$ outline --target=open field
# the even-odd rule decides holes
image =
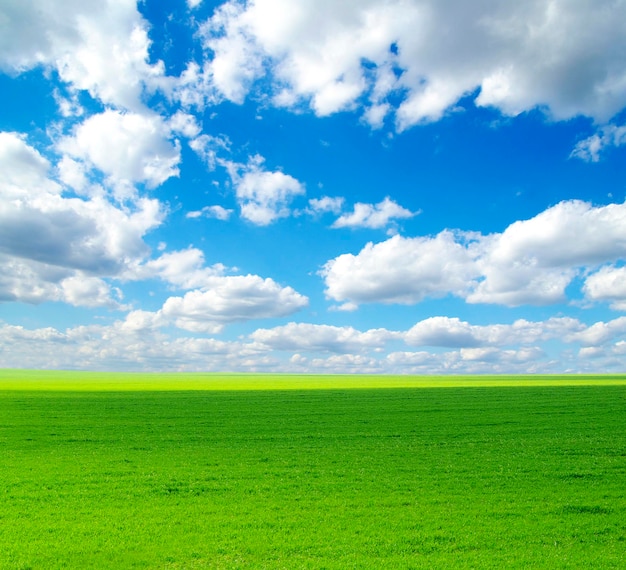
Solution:
[[[626,568],[626,386],[625,377],[429,378],[137,375],[122,376],[0,371],[0,568],[173,568]]]
[[[342,389],[468,387],[490,387],[614,385],[626,386],[626,375],[605,374],[587,375],[469,376],[395,376],[373,375],[320,375],[208,373],[126,373],[63,371],[0,369],[0,390],[107,391],[239,390],[289,390]]]

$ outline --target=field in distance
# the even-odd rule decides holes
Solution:
[[[151,391],[192,390],[280,390],[404,388],[542,386],[609,385],[626,385],[626,374],[549,375],[435,376],[335,375],[224,373],[122,373],[42,370],[0,369],[0,390],[53,390],[76,391]]]
[[[551,568],[625,568],[626,558],[626,378],[617,376],[416,378],[199,375],[104,375],[0,371],[0,569],[99,568],[193,569],[202,568],[339,568]]]

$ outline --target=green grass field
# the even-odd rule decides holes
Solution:
[[[626,377],[423,378],[178,375],[122,375],[4,371],[0,371],[0,569],[92,568],[316,568],[572,568],[626,568]]]

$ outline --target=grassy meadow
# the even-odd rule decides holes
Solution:
[[[626,377],[607,376],[443,378],[217,375],[124,375],[14,371],[0,371],[0,569],[108,568],[194,569],[199,568],[342,568],[572,568],[626,568]]]

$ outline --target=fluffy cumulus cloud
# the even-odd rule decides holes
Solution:
[[[626,333],[626,317],[620,317],[608,322],[598,322],[578,332],[571,334],[566,338],[571,342],[576,342],[581,344],[585,347],[596,347],[604,345],[617,339],[622,342]]]
[[[201,128],[194,116],[179,110],[169,119],[169,127],[172,132],[182,135],[189,139],[194,139],[199,136],[201,132]]]
[[[437,120],[464,96],[471,95],[477,105],[496,107],[506,114],[513,115],[540,106],[554,118],[563,119],[583,114],[602,122],[612,118],[626,103],[626,64],[623,56],[626,44],[626,6],[611,0],[548,3],[537,0],[521,3],[492,0],[477,3],[418,0],[353,0],[341,3],[312,0],[258,0],[246,3],[232,0],[219,7],[201,29],[211,57],[204,64],[206,81],[219,96],[240,103],[260,78],[268,76],[274,87],[274,104],[285,106],[309,105],[319,116],[358,106],[363,108],[365,120],[377,128],[392,109],[389,100],[400,101],[395,110],[395,123],[399,130],[423,121]]]
[[[161,315],[180,328],[195,332],[219,332],[225,323],[275,317],[282,317],[293,313],[307,306],[309,300],[290,287],[282,287],[270,278],[263,279],[255,275],[245,276],[218,276],[208,279],[204,288],[191,291],[180,297],[169,297],[161,308]]]
[[[251,335],[252,339],[262,345],[277,350],[304,352],[358,352],[366,349],[373,350],[383,348],[386,342],[395,338],[399,338],[401,334],[383,329],[374,329],[363,332],[357,330],[352,327],[342,327],[292,322],[286,325],[268,329],[259,329]]]
[[[586,298],[592,301],[607,301],[611,303],[611,308],[622,311],[626,311],[626,267],[606,266],[589,276],[585,281],[583,288]]]
[[[626,204],[613,204],[595,207],[588,203],[580,201],[566,201],[548,209],[530,220],[517,222],[508,227],[492,248],[491,256],[493,260],[509,262],[514,258],[537,258],[541,266],[565,266],[597,263],[614,257],[626,255]]]
[[[236,189],[236,195],[240,205],[242,217],[257,225],[267,225],[279,218],[290,216],[289,204],[293,196],[304,194],[303,185],[291,176],[278,171],[256,171],[246,172],[238,183]]]
[[[353,212],[341,215],[332,225],[333,228],[365,228],[376,229],[385,228],[395,220],[411,218],[416,214],[399,205],[387,196],[384,200],[377,204],[355,203]]]
[[[441,317],[433,317],[418,323],[407,332],[406,339],[408,344],[418,346],[468,347],[472,347],[482,344],[480,336],[482,331],[480,327],[473,326],[466,322],[461,321],[457,318]]]
[[[50,167],[49,161],[45,158],[34,148],[27,143],[25,135],[13,132],[0,132],[0,189],[4,200],[21,199],[30,195],[59,195],[62,189],[59,184],[48,178]]]
[[[614,204],[598,207],[579,201],[567,201],[550,208],[529,220],[515,222],[501,234],[487,237],[478,264],[484,279],[467,298],[469,302],[498,303],[508,305],[535,304],[548,304],[564,300],[566,287],[575,275],[578,268],[594,266],[626,256],[626,204]]]
[[[568,334],[574,334],[584,329],[584,325],[575,319],[567,317],[555,317],[542,322],[531,322],[524,319],[519,319],[510,324],[474,325],[454,317],[437,316],[426,319],[415,324],[404,336],[405,342],[412,346],[428,346],[471,349],[510,345],[527,345],[555,338],[561,338]]]
[[[368,302],[415,304],[427,297],[439,297],[449,294],[461,297],[472,303],[492,303],[514,306],[526,304],[545,305],[565,300],[565,289],[581,271],[626,258],[626,203],[595,207],[582,201],[566,201],[553,206],[531,219],[513,223],[500,234],[483,235],[457,234],[445,231],[433,237],[408,238],[396,236],[384,242],[366,245],[358,254],[343,254],[327,262],[322,270],[328,297],[336,301],[358,304]],[[611,269],[605,269],[595,277],[590,277],[585,288],[588,298],[621,300],[620,284],[612,282]]]
[[[79,273],[78,272],[60,282],[63,294],[62,300],[74,306],[97,307],[101,306],[118,309],[124,308],[113,298],[116,296],[121,298],[121,291],[118,289],[112,290],[111,286],[103,280],[98,278],[86,276]]]
[[[410,304],[418,303],[427,297],[442,297],[449,293],[463,295],[474,278],[479,275],[471,252],[456,240],[452,232],[443,232],[433,238],[408,238],[396,236],[377,244],[369,243],[357,254],[343,254],[327,262],[321,271],[326,283],[326,296],[336,301],[345,301],[355,303],[376,302]]]
[[[281,218],[291,216],[291,202],[297,196],[305,194],[305,189],[302,183],[293,177],[280,171],[268,171],[263,166],[264,158],[256,154],[244,165],[227,161],[222,161],[229,172],[233,182],[237,199],[242,217],[255,225],[266,226]]]
[[[0,302],[15,301],[37,304],[47,301],[57,301],[76,306],[91,307],[103,307],[119,310],[126,308],[121,302],[122,298],[121,291],[100,278],[92,276],[82,271],[69,269],[60,266],[16,258],[9,255],[0,254],[0,262],[4,270],[0,278]]]
[[[0,281],[0,298],[19,301],[40,302],[47,300],[61,300],[74,304],[90,306],[116,305],[112,288],[100,278],[122,275],[130,261],[144,258],[149,252],[142,237],[161,223],[163,216],[159,201],[144,198],[138,199],[129,207],[120,208],[97,196],[87,199],[65,196],[63,186],[51,177],[52,169],[50,162],[28,144],[24,136],[14,133],[0,133],[0,253],[4,273]]]
[[[207,267],[203,252],[196,248],[191,248],[165,253],[158,257],[138,264],[129,269],[125,278],[135,280],[160,279],[176,289],[188,290],[183,296],[172,296],[167,299],[160,310],[154,313],[141,312],[141,320],[149,318],[151,323],[157,323],[161,326],[172,325],[191,332],[220,333],[225,324],[258,319],[282,317],[297,312],[308,305],[308,299],[290,287],[283,287],[271,279],[253,275],[226,275],[228,268],[218,263]]]
[[[148,251],[142,237],[147,231],[160,223],[161,217],[158,201],[142,200],[136,210],[130,212],[116,208],[106,202],[97,199],[86,201],[75,199],[50,199],[45,200],[4,203],[0,206],[0,251],[18,258],[54,266],[80,270],[94,274],[111,275],[122,273],[126,260],[136,257],[141,257]]]
[[[150,188],[157,187],[169,178],[179,174],[180,148],[178,141],[170,142],[171,128],[184,129],[189,127],[181,123],[185,120],[178,120],[168,126],[159,115],[107,110],[90,117],[75,128],[73,135],[62,139],[58,144],[58,149],[73,158],[82,161],[89,169],[96,168],[106,176],[114,187],[130,188],[134,183],[144,183]]]
[[[212,278],[225,274],[226,267],[219,263],[211,266],[206,266],[204,254],[200,249],[190,247],[186,249],[164,253],[157,258],[134,264],[130,266],[124,276],[127,280],[142,280],[158,278],[176,288],[186,290],[206,287]]]
[[[0,6],[0,69],[12,73],[24,71],[42,65],[57,72],[60,78],[74,90],[84,90],[105,103],[129,109],[138,109],[142,107],[141,99],[144,89],[153,85],[163,73],[163,64],[149,64],[149,49],[148,26],[137,10],[137,3],[133,0],[112,0],[94,3],[69,0],[51,3],[44,0],[22,2],[9,0]]]

